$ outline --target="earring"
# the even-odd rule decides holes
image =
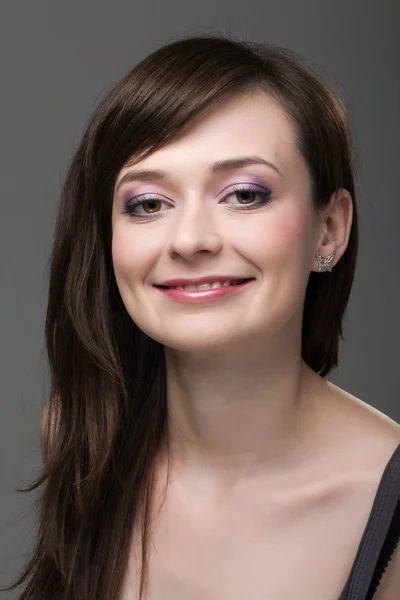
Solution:
[[[318,270],[320,272],[327,271],[331,272],[332,268],[331,264],[334,259],[335,255],[335,251],[332,254],[325,258],[321,256],[321,255],[317,250],[317,259],[319,267]]]

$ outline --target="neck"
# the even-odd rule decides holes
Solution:
[[[317,390],[326,382],[308,367],[301,358],[299,344],[257,344],[252,340],[251,346],[221,351],[217,349],[192,352],[179,352],[166,348],[167,390],[169,421],[170,458],[179,471],[193,477],[197,482],[201,479],[226,490],[240,481],[275,472],[280,474],[298,467],[309,451],[310,434],[315,411],[315,398]]]

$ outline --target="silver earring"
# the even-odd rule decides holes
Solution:
[[[320,272],[327,271],[331,272],[332,268],[331,264],[333,261],[335,256],[335,252],[332,253],[332,254],[325,258],[321,256],[321,255],[317,250],[317,259],[319,267],[318,270]]]

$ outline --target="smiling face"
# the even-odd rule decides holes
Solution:
[[[114,191],[112,218],[112,258],[117,284],[126,309],[139,328],[152,338],[171,348],[188,351],[242,344],[259,336],[267,340],[284,330],[298,332],[301,326],[302,310],[309,273],[313,269],[321,230],[312,202],[310,176],[306,165],[296,146],[293,127],[278,103],[266,94],[258,92],[252,95],[238,95],[214,109],[173,142],[131,167],[124,167],[118,175]],[[174,300],[153,285],[170,279],[181,278],[192,279],[210,275],[254,279],[251,283],[234,293],[205,302],[185,303]],[[215,163],[239,157],[259,157],[260,163],[224,166],[212,169]],[[164,171],[164,177],[149,175],[136,179],[133,173],[145,170]]]

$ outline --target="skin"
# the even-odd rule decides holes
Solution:
[[[335,252],[334,269],[347,247],[352,219],[352,198],[347,190],[339,189],[319,219],[311,202],[309,170],[295,143],[293,127],[278,103],[265,93],[234,96],[209,113],[173,142],[132,167],[123,167],[116,180],[112,216],[112,255],[115,274],[122,299],[131,317],[144,332],[165,346],[168,403],[171,416],[172,461],[188,485],[203,490],[213,498],[226,497],[243,484],[261,477],[273,479],[283,472],[289,473],[309,461],[321,417],[316,400],[327,384],[301,360],[301,329],[303,300],[310,271],[318,271],[317,250],[325,257]],[[175,303],[152,285],[176,277],[197,277],[209,274],[234,275],[256,278],[248,287],[229,297],[203,304]],[[154,194],[166,201],[158,206],[151,220],[136,220],[123,213],[125,200],[141,194]],[[266,188],[272,191],[271,202],[252,210],[238,210],[241,195],[231,193],[233,185],[256,182],[261,191]],[[210,174],[207,167],[216,161],[244,155],[257,155],[274,164],[279,172],[266,165],[250,165],[224,173]],[[163,169],[169,176],[163,181],[119,183],[126,173],[141,168]],[[142,214],[147,214],[143,207],[136,210]]]
[[[257,598],[261,596],[279,599],[337,598],[349,574],[382,473],[400,438],[400,426],[390,418],[314,373],[301,359],[302,306],[310,271],[318,271],[317,250],[325,257],[335,252],[334,269],[347,247],[353,214],[350,193],[340,188],[318,218],[311,201],[309,171],[295,144],[293,127],[278,103],[263,93],[234,96],[194,124],[174,142],[132,166],[122,168],[115,183],[112,216],[112,256],[116,280],[127,311],[144,332],[165,346],[171,448],[168,493],[165,497],[165,455],[161,455],[155,490],[155,508],[163,501],[152,544],[149,600],[160,598]],[[214,274],[256,278],[248,287],[228,297],[202,304],[177,304],[152,286],[177,276],[191,278]],[[248,211],[237,209],[247,196],[231,193],[234,185],[249,184],[272,191],[271,202]],[[136,569],[140,552],[140,532],[133,537],[122,599],[137,598],[138,580]],[[252,164],[229,172],[209,174],[213,162],[246,155],[263,157],[277,168]],[[156,195],[165,202],[137,210],[152,217],[141,221],[123,213],[126,201],[142,194]],[[119,183],[129,171],[158,168],[169,174],[164,180]],[[396,576],[388,574],[385,592],[378,600],[393,600],[397,595]]]

